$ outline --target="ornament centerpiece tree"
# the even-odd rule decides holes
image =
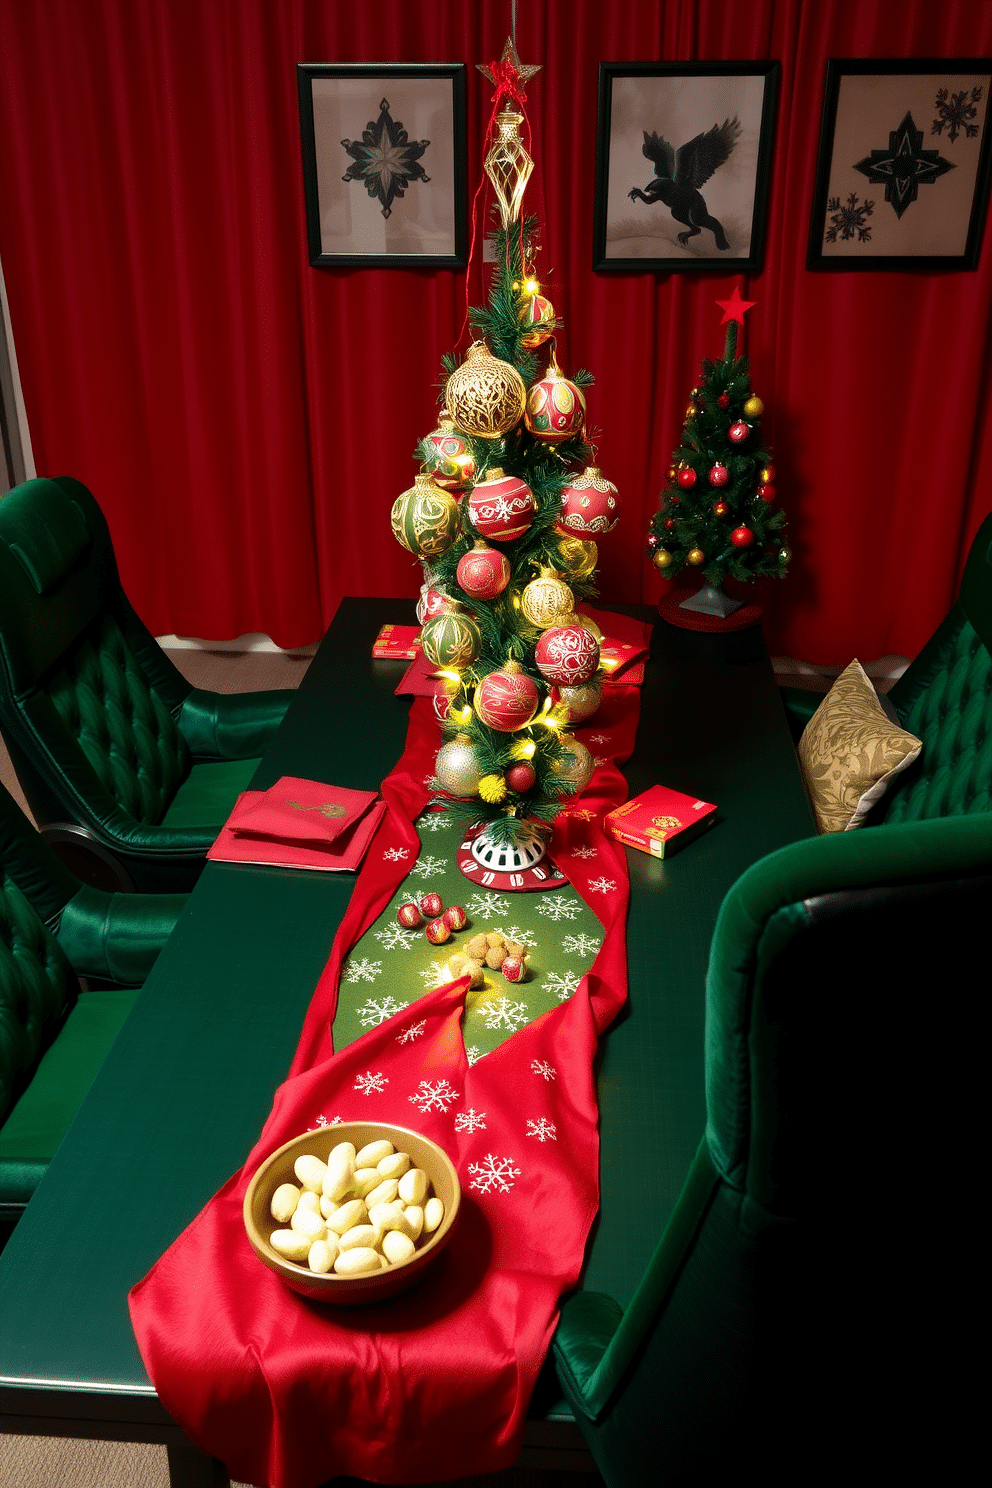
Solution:
[[[436,786],[449,812],[488,822],[478,852],[506,849],[501,867],[530,866],[543,855],[548,825],[568,798],[585,788],[594,769],[590,753],[568,731],[596,711],[601,691],[598,630],[575,606],[595,595],[596,539],[613,530],[619,515],[617,490],[599,471],[585,430],[587,372],[565,375],[557,359],[555,310],[535,275],[537,220],[523,215],[523,197],[533,165],[525,140],[524,84],[540,69],[522,65],[510,40],[500,60],[480,69],[496,85],[484,167],[495,192],[500,224],[494,234],[496,260],[487,305],[468,310],[474,337],[464,357],[445,357],[443,407],[438,426],[417,447],[422,469],[391,510],[393,534],[425,566],[419,606],[423,653],[444,681],[443,736],[436,760]]]
[[[760,577],[785,577],[791,555],[784,541],[785,514],[776,504],[775,470],[761,434],[762,399],[752,392],[748,358],[738,355],[738,331],[752,302],[742,301],[736,288],[730,300],[719,302],[727,329],[723,359],[703,362],[701,383],[692,389],[685,415],[681,445],[674,451],[664,490],[647,537],[648,556],[662,575],[670,579],[685,568],[700,570],[704,587],[682,603],[681,608],[726,617],[744,603],[727,595],[722,582],[728,576],[738,582],[752,582]]]

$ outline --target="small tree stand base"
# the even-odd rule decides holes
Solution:
[[[726,593],[722,587],[707,583],[684,599],[684,590],[673,590],[659,601],[659,613],[667,622],[685,629],[708,632],[725,632],[747,628],[760,620],[763,608],[755,602],[738,599]]]

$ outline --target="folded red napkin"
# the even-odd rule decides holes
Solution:
[[[385,811],[385,802],[378,801],[331,842],[318,842],[302,845],[243,834],[234,829],[240,810],[253,807],[261,792],[245,792],[240,796],[228,822],[207,854],[209,860],[270,866],[283,866],[326,871],[354,871],[359,867]]]
[[[406,695],[436,697],[444,697],[443,679],[434,675],[439,669],[427,659],[421,651],[407,669],[395,690],[395,695],[402,696]]]
[[[237,834],[303,846],[331,843],[362,816],[376,799],[376,792],[343,788],[301,778],[284,776],[265,792],[246,792],[227,823]]]

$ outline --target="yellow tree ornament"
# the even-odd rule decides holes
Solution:
[[[449,416],[464,433],[480,438],[495,439],[516,426],[523,416],[527,396],[524,381],[514,366],[493,356],[484,341],[477,341],[470,346],[464,362],[449,376],[445,389],[445,404]]]

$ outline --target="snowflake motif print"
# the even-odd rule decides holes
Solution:
[[[546,1141],[557,1141],[556,1125],[542,1117],[536,1120],[527,1120],[527,1137],[535,1138],[543,1144]]]
[[[419,1037],[423,1036],[426,1026],[426,1020],[423,1020],[413,1025],[397,1036],[396,1040],[399,1044],[404,1045],[412,1043]]]
[[[400,862],[406,860],[409,855],[409,849],[391,847],[385,850],[382,856],[382,860],[386,862]]]
[[[398,924],[387,926],[383,929],[375,932],[374,937],[382,946],[384,950],[411,949],[414,944],[421,942],[421,936],[415,931],[405,929]]]
[[[449,825],[445,812],[429,812],[418,818],[415,824],[420,832],[426,830],[433,833],[443,830]]]
[[[826,209],[831,213],[830,223],[825,232],[825,242],[832,243],[849,240],[856,236],[859,242],[869,242],[871,238],[871,227],[866,225],[866,219],[873,214],[874,201],[865,200],[859,207],[857,193],[852,193],[848,196],[846,206],[842,206],[840,197],[829,198]]]
[[[593,756],[593,760],[594,766],[598,768],[609,763],[608,757]]]
[[[503,1028],[513,1031],[530,1020],[526,1002],[516,1002],[503,995],[489,1003],[478,1006],[478,1010],[484,1018],[486,1029],[491,1030]]]
[[[589,860],[598,857],[598,849],[590,846],[581,846],[574,849],[571,854],[572,857],[584,860]]]
[[[473,1107],[467,1112],[458,1113],[455,1118],[455,1131],[472,1133],[477,1130],[486,1130],[485,1112],[479,1113]]]
[[[410,872],[426,879],[440,874],[447,866],[446,859],[427,854],[420,857],[412,866]]]
[[[446,1114],[451,1103],[460,1098],[460,1093],[453,1089],[445,1077],[434,1081],[421,1080],[417,1092],[409,1096],[409,1100],[416,1105],[421,1112],[425,1114],[433,1110]]]
[[[981,100],[983,91],[982,87],[973,87],[969,95],[967,90],[952,94],[945,88],[938,88],[934,106],[938,116],[932,122],[932,134],[940,135],[947,126],[949,142],[953,144],[962,130],[967,138],[976,138],[980,132],[978,124],[969,123],[978,116],[976,106]]]
[[[349,983],[366,982],[374,982],[382,971],[382,961],[370,961],[367,957],[357,961],[349,960],[345,962],[342,971],[342,980]]]
[[[391,995],[380,999],[369,998],[358,1011],[359,1023],[364,1027],[370,1027],[377,1026],[408,1006],[408,1003],[396,1001]]]
[[[598,733],[590,736],[589,742],[602,744],[608,742],[608,736],[601,733]]]
[[[466,1048],[466,1055],[467,1061],[470,1067],[474,1065],[480,1058],[484,1057],[484,1051],[479,1050],[478,1046],[473,1045]]]
[[[505,896],[491,892],[482,892],[471,895],[464,906],[470,918],[478,918],[483,919],[505,914],[510,906],[509,901]]]
[[[308,1132],[334,1126],[341,1123],[343,1118],[339,1115],[329,1118],[323,1115],[318,1115],[315,1125],[307,1128]]]
[[[569,972],[558,973],[550,972],[545,975],[544,984],[547,991],[556,995],[561,1003],[571,997],[577,989],[581,979],[579,975]]]
[[[576,954],[586,956],[598,951],[601,945],[601,940],[582,934],[576,935],[566,935],[562,941],[562,950],[564,954],[569,955]]]
[[[553,921],[572,920],[581,913],[582,905],[578,899],[565,897],[561,893],[545,896],[537,907],[537,912]]]
[[[469,1187],[485,1194],[494,1191],[506,1194],[515,1185],[515,1181],[521,1174],[521,1169],[514,1167],[514,1158],[500,1157],[489,1151],[481,1162],[468,1164],[468,1173],[473,1176]]]
[[[506,940],[525,945],[529,951],[533,949],[533,942],[528,939],[528,933],[516,925],[503,925],[494,927]]]
[[[602,876],[594,880],[589,880],[588,887],[591,892],[607,893],[615,891],[618,886],[617,882]]]
[[[382,1071],[373,1072],[368,1070],[364,1075],[359,1075],[353,1088],[357,1092],[368,1096],[375,1094],[382,1093],[389,1080]]]
[[[445,969],[440,962],[434,960],[427,967],[419,969],[419,973],[424,983],[425,990],[429,991],[439,986],[445,979]]]
[[[556,1078],[557,1070],[546,1061],[541,1061],[536,1059],[532,1061],[530,1068],[532,1073],[537,1076],[542,1077],[547,1081],[552,1081]]]

